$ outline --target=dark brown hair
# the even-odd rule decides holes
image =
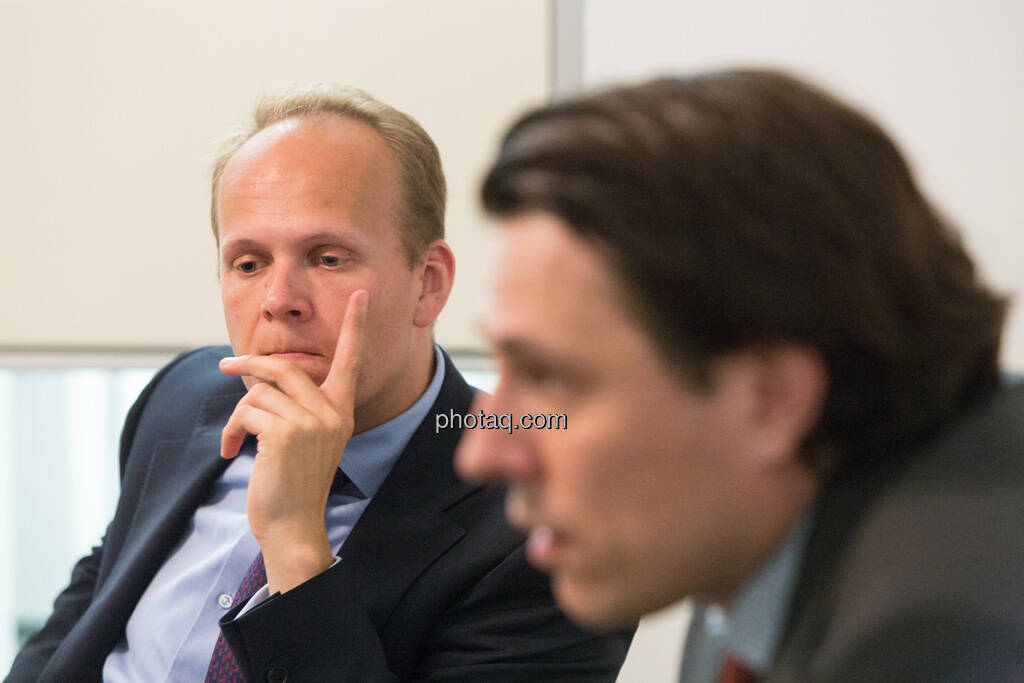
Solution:
[[[766,344],[791,341],[818,349],[826,363],[830,385],[821,420],[808,439],[804,457],[821,471],[827,450],[869,459],[922,436],[998,378],[998,352],[1005,302],[982,285],[956,233],[921,194],[904,159],[888,136],[869,119],[812,86],[778,72],[748,70],[652,81],[546,107],[525,115],[509,131],[482,190],[486,209],[501,216],[537,209],[557,215],[601,250],[621,280],[633,307],[668,359],[684,367],[690,378],[706,385],[709,363],[727,353]]]

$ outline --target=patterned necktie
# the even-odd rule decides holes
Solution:
[[[236,660],[221,631],[218,637],[204,683],[246,683],[240,671]],[[267,578],[262,550],[255,557],[232,600],[231,609],[248,600],[263,586],[267,583]],[[340,492],[349,479],[339,468],[335,473],[330,492],[332,494]]]
[[[730,655],[725,658],[719,673],[718,679],[718,683],[757,683],[760,677],[748,666],[740,660]]]
[[[206,678],[206,683],[245,683],[233,654],[226,642],[222,631],[218,637],[211,659]],[[267,580],[262,550],[256,556],[234,596],[231,607],[233,608],[252,597],[259,588],[266,584]]]

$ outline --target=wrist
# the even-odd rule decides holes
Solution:
[[[322,534],[307,536],[296,534],[285,534],[275,539],[259,539],[264,558],[267,576],[267,582],[270,593],[286,592],[328,569],[333,564],[334,559],[325,529]]]

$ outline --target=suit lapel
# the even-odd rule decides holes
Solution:
[[[812,667],[812,660],[828,630],[833,614],[835,582],[845,560],[845,552],[865,511],[896,478],[907,462],[879,458],[872,471],[851,467],[838,473],[822,493],[788,613],[785,627],[772,672],[765,681],[786,681],[804,679]]]
[[[226,419],[243,394],[232,392],[209,396],[203,403],[195,430],[188,439],[162,439],[153,445],[153,454],[140,489],[139,500],[145,503],[138,506],[129,526],[117,561],[96,593],[93,604],[113,600],[126,606],[125,622],[137,601],[171,551],[180,540],[196,510],[203,504],[213,483],[227,467],[229,461],[220,458],[220,432]],[[110,614],[100,607],[97,612]]]
[[[851,465],[838,473],[823,493],[815,527],[810,538],[774,669],[768,681],[804,680],[815,673],[816,657],[820,658],[823,643],[841,627],[850,615],[837,611],[837,593],[852,575],[848,555],[869,511],[875,514],[877,502],[892,491],[923,478],[959,482],[986,469],[978,467],[974,459],[961,457],[964,447],[948,445],[957,442],[971,444],[971,449],[981,449],[990,464],[1002,452],[1012,458],[1011,451],[979,445],[988,436],[1002,433],[1006,426],[1019,424],[1020,393],[1005,390],[994,394],[982,393],[968,398],[961,410],[946,426],[913,446],[910,453],[897,448],[888,453],[877,454],[859,469],[855,457],[850,459]],[[1012,471],[1017,462],[1006,465]],[[1013,386],[1004,379],[1004,387]]]
[[[340,550],[341,563],[339,583],[366,609],[377,628],[381,628],[401,596],[429,564],[456,543],[465,533],[464,529],[445,516],[445,511],[480,488],[461,482],[454,473],[452,459],[460,434],[457,430],[444,430],[435,434],[435,414],[448,411],[467,412],[474,393],[445,355],[446,371],[441,390],[436,401]]]
[[[116,645],[135,606],[161,564],[183,535],[197,507],[203,503],[210,486],[230,463],[219,457],[220,432],[225,419],[242,394],[233,392],[209,397],[202,406],[199,420],[189,440],[162,440],[155,442],[139,498],[144,503],[137,506],[116,561],[98,589],[89,608],[55,654],[50,666],[69,671],[99,670],[107,653]]]
[[[242,395],[238,393],[212,395],[204,401],[196,427],[188,440],[162,440],[156,443],[141,490],[140,499],[145,504],[139,505],[132,520],[117,561],[97,597],[101,598],[108,591],[121,591],[129,586],[123,582],[141,582],[143,590],[171,550],[181,538],[197,508],[204,503],[210,487],[231,462],[219,457],[221,433],[225,420]]]

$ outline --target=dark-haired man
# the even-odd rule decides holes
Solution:
[[[571,616],[590,626],[621,624],[689,595],[700,601],[684,653],[684,681],[992,681],[1024,678],[1024,389],[1001,380],[997,359],[1005,303],[982,285],[957,237],[921,195],[896,147],[876,125],[826,94],[782,73],[737,71],[621,88],[531,112],[513,126],[483,187],[484,203],[503,220],[504,245],[488,332],[500,361],[501,384],[484,408],[495,413],[566,413],[567,430],[479,431],[466,436],[456,461],[465,477],[509,480],[508,517],[529,532],[528,558],[552,574],[556,597]]]
[[[213,169],[212,219],[219,250],[221,291],[231,347],[207,347],[184,354],[160,371],[141,395],[126,420],[121,449],[122,494],[103,543],[77,565],[43,630],[30,639],[14,663],[8,681],[236,681],[613,680],[629,646],[627,633],[602,638],[573,627],[556,608],[545,577],[525,564],[522,537],[504,523],[501,491],[459,482],[451,466],[458,430],[435,431],[435,415],[467,410],[474,393],[432,338],[431,326],[449,297],[455,261],[444,239],[445,185],[437,148],[416,120],[356,90],[327,88],[263,100],[248,130],[230,141]]]

